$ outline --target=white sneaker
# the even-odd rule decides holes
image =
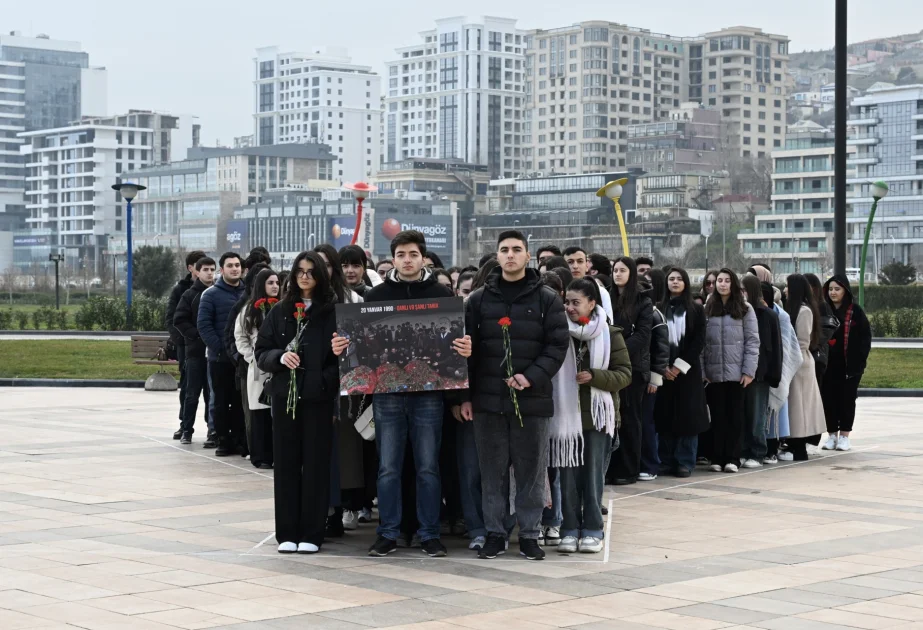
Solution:
[[[298,544],[297,553],[302,554],[313,554],[319,552],[319,547],[311,543],[303,542]]]
[[[578,544],[580,553],[599,553],[603,548],[603,543],[601,539],[588,536],[580,539]]]
[[[807,444],[806,447],[806,454],[810,456],[811,455],[817,455],[819,454],[820,450],[817,446],[811,444]]]
[[[742,468],[753,469],[762,467],[762,464],[758,461],[754,459],[747,459],[742,463]]]
[[[476,536],[470,541],[468,548],[471,550],[482,550],[486,542],[486,536]]]
[[[363,524],[372,522],[372,512],[369,508],[364,508],[359,511],[358,516],[358,522]]]
[[[350,531],[358,529],[358,512],[346,510],[343,513],[342,521],[344,530],[350,530]]]
[[[546,542],[543,530],[540,530],[536,539],[540,547],[541,546],[545,546]]]
[[[737,473],[738,471],[738,466],[734,464],[730,463],[729,463],[725,465],[724,470],[725,473]]]
[[[785,451],[779,451],[777,458],[779,461],[790,462],[794,460],[793,454],[789,452]]]
[[[658,479],[656,474],[651,474],[643,472],[642,471],[639,475],[638,479],[641,481],[650,481]]]
[[[719,464],[709,465],[709,470],[712,472],[722,472],[722,468]]]
[[[770,456],[767,456],[763,458],[762,463],[765,465],[770,465],[777,464],[778,462],[778,458],[774,455]]]
[[[578,549],[578,539],[574,536],[566,536],[560,540],[560,544],[556,546],[559,553],[576,553]]]
[[[838,434],[830,434],[828,438],[822,447],[822,450],[836,450],[838,441]]]
[[[851,448],[850,440],[849,437],[840,436],[837,442],[836,450],[841,451],[849,451]]]
[[[278,548],[278,552],[285,554],[294,553],[298,551],[298,545],[293,542],[282,542]]]
[[[560,533],[560,527],[552,526],[547,526],[544,531],[544,544],[548,546],[558,546],[561,540]]]

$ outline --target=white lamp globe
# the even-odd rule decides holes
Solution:
[[[871,185],[871,193],[873,198],[877,200],[886,197],[889,191],[889,188],[886,182],[879,181],[875,182]]]
[[[622,194],[623,190],[622,186],[619,184],[615,184],[606,188],[605,193],[607,198],[614,200],[620,198]]]

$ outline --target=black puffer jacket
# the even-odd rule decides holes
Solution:
[[[512,357],[513,373],[520,373],[528,379],[532,386],[517,392],[521,416],[551,417],[554,413],[552,390],[552,379],[564,361],[571,338],[562,301],[556,292],[542,284],[538,272],[532,269],[526,269],[526,287],[510,304],[506,301],[499,288],[501,269],[497,268],[489,275],[485,286],[471,294],[466,304],[466,331],[472,338],[473,353],[469,361],[470,396],[476,412],[515,414],[515,410],[506,384],[507,368],[502,364],[505,354],[502,328],[498,323],[504,316],[511,319],[509,330]]]
[[[307,312],[307,323],[302,335],[298,353],[301,360],[300,368],[296,372],[300,402],[317,402],[332,401],[337,398],[339,389],[337,359],[332,350],[331,340],[336,329],[334,304],[328,304],[319,308],[311,307]],[[272,374],[270,389],[273,398],[287,396],[290,384],[290,369],[280,362],[287,346],[294,338],[297,330],[294,302],[286,301],[278,304],[269,312],[260,328],[254,350],[258,369]]]
[[[780,322],[778,316],[771,307],[758,306],[755,310],[758,326],[760,342],[760,352],[755,376],[755,380],[767,382],[772,387],[777,387],[781,381],[783,360]]]
[[[839,323],[832,310],[825,300],[818,304],[818,309],[820,316],[821,329],[818,341],[818,346],[816,350],[812,352],[816,362],[825,369],[828,363],[829,353],[829,341],[833,336],[839,325]]]
[[[183,294],[193,286],[194,282],[190,273],[186,277],[178,281],[171,291],[168,300],[165,318],[165,326],[174,344],[179,347],[185,345],[185,341],[182,335],[174,324],[174,316],[180,300]]]
[[[190,358],[205,358],[206,346],[198,331],[198,315],[201,296],[208,287],[197,278],[190,289],[183,293],[177,305],[173,322],[174,326],[184,339],[185,347],[185,357]]]
[[[435,298],[453,297],[452,291],[438,282],[437,277],[427,269],[423,269],[420,281],[408,282],[400,280],[396,268],[387,273],[382,283],[365,291],[363,297],[365,302],[405,300]]]
[[[652,325],[650,349],[650,375],[648,380],[654,385],[659,387],[663,382],[662,376],[669,366],[670,356],[669,330],[663,314],[657,307],[652,307]]]
[[[839,324],[829,342],[828,369],[836,363],[837,372],[845,371],[846,378],[861,377],[866,368],[872,341],[872,332],[870,323],[862,307],[854,303],[849,280],[844,276],[836,274],[824,284],[824,295]],[[829,299],[828,288],[833,281],[843,287],[846,293],[840,308],[836,309]],[[850,319],[848,339],[844,338],[847,319]]]
[[[631,318],[617,308],[618,298],[613,291],[612,299],[614,318],[613,326],[621,327],[631,360],[633,373],[643,375],[645,382],[649,381],[651,368],[650,361],[650,350],[653,321],[653,306],[643,284],[639,289]]]

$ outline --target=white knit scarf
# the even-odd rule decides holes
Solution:
[[[561,367],[552,379],[554,412],[549,429],[550,437],[550,456],[549,467],[576,467],[583,464],[583,439],[578,387],[576,380],[576,359],[573,344],[569,342],[565,359]]]
[[[608,370],[611,352],[611,339],[605,312],[601,306],[597,305],[589,324],[582,326],[578,323],[569,320],[569,328],[571,336],[580,341],[588,343],[589,351],[590,369]],[[594,426],[598,430],[614,438],[616,411],[614,401],[610,392],[591,387],[591,410]]]

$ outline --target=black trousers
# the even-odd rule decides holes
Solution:
[[[621,424],[617,434],[620,441],[618,449],[612,455],[607,479],[637,479],[640,473],[642,438],[642,427],[643,397],[647,387],[643,374],[633,371],[632,381],[630,385],[619,393],[620,397],[620,410]]]
[[[185,345],[176,345],[176,351],[180,374],[179,389],[179,400],[180,402],[179,417],[180,424],[182,428],[183,416],[183,411],[185,403],[186,387],[187,381],[185,371]]]
[[[205,357],[187,357],[184,362],[186,384],[185,397],[183,407],[183,415],[181,426],[183,432],[194,433],[194,427],[199,397],[202,396],[205,407],[205,412],[207,417],[210,393],[208,378],[208,365]]]
[[[860,377],[847,378],[837,378],[831,374],[826,377],[821,391],[828,433],[835,433],[839,431],[851,432],[855,418],[858,389]]]
[[[440,448],[440,473],[444,503],[442,513],[442,518],[451,522],[463,519],[457,455],[456,426],[458,422],[447,407],[445,415],[444,413],[442,440]]]
[[[711,416],[712,446],[711,463],[719,465],[723,467],[729,463],[739,465],[742,446],[743,419],[745,414],[744,395],[744,389],[739,382],[722,382],[720,383],[710,383],[706,388],[706,396]]]
[[[334,401],[299,403],[294,418],[286,412],[286,396],[274,396],[272,407],[272,419],[274,467],[274,493],[276,536],[278,542],[311,543],[321,547],[324,537],[330,490],[331,457],[333,446],[333,431]]]
[[[240,394],[237,388],[237,379],[235,366],[229,362],[210,361],[208,365],[211,376],[215,399],[214,428],[219,442],[238,447],[246,451],[247,447],[244,418]]]
[[[808,441],[812,438],[799,438],[787,437],[788,450],[793,456],[793,461],[805,461],[809,459],[806,448]]]
[[[250,450],[251,462],[254,466],[265,463],[270,464],[274,464],[273,451],[273,437],[272,414],[270,409],[250,410],[251,420],[251,446]]]

